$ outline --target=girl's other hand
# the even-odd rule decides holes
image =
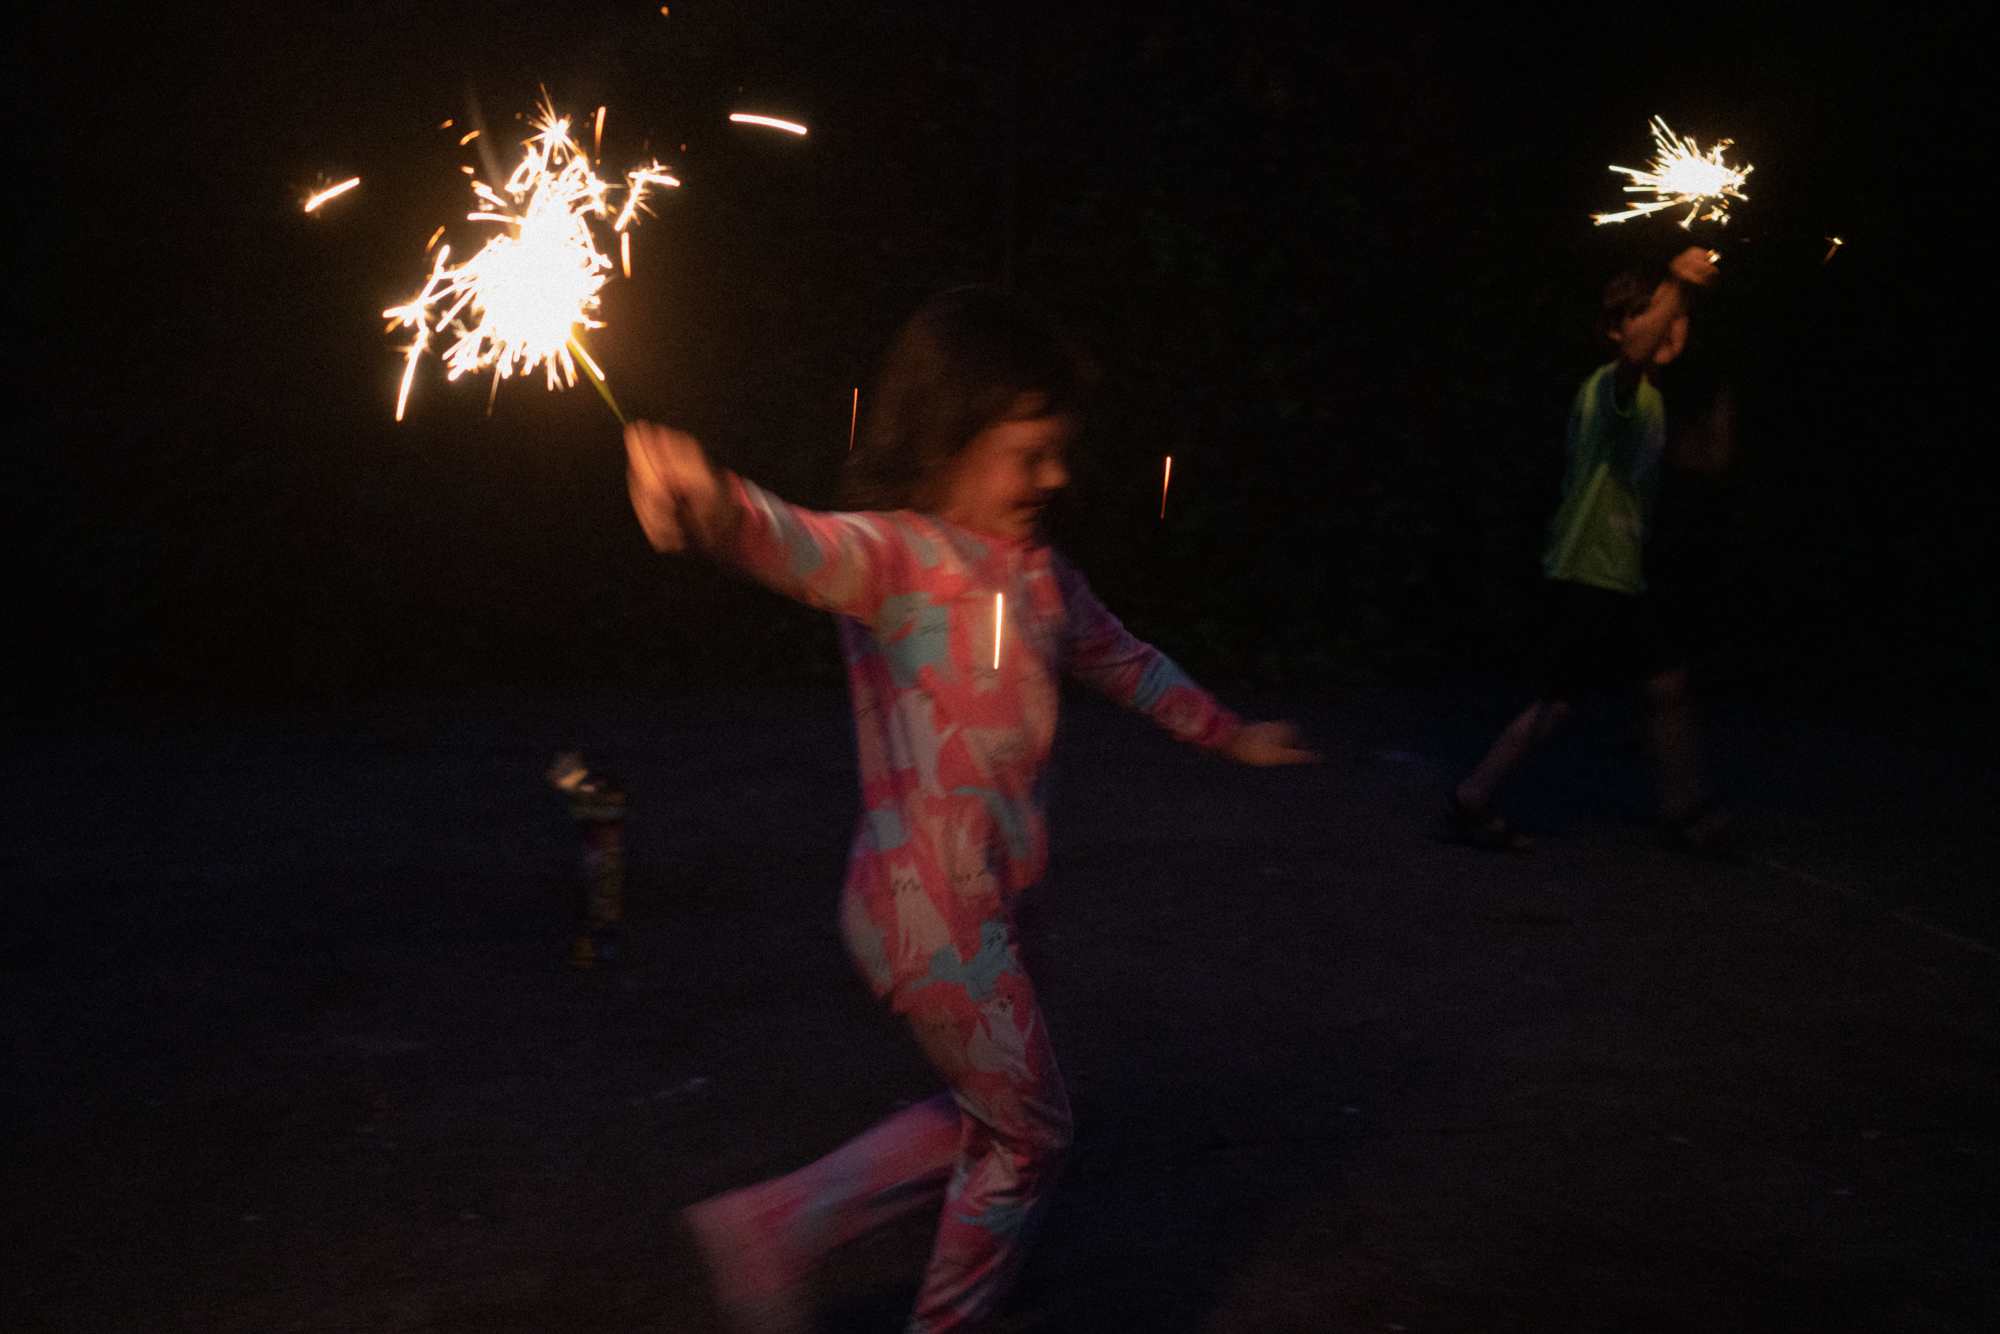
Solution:
[[[1303,747],[1301,737],[1295,725],[1285,720],[1245,724],[1222,750],[1224,754],[1237,761],[1258,766],[1274,766],[1318,762],[1323,756]]]

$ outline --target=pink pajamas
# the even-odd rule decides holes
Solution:
[[[777,591],[838,614],[856,721],[864,815],[852,846],[840,917],[848,949],[873,990],[903,1014],[952,1094],[901,1112],[804,1170],[737,1193],[782,1260],[773,1280],[798,1281],[823,1251],[902,1212],[944,1201],[937,1238],[910,1329],[949,1330],[990,1312],[1011,1278],[1070,1139],[1070,1105],[1016,943],[1013,903],[1043,873],[1047,852],[1042,787],[1056,723],[1059,674],[1063,669],[1206,749],[1226,745],[1239,723],[1162,654],[1128,634],[1075,571],[1044,543],[991,540],[918,513],[819,513],[791,506],[750,483],[734,479],[744,518],[726,558]]]

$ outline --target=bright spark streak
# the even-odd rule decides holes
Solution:
[[[1844,239],[1837,237],[1827,237],[1830,247],[1822,261],[1823,265],[1830,261],[1840,247],[1844,244]]]
[[[996,593],[995,602],[994,639],[995,637],[993,668],[996,672],[1000,669],[1001,658],[1002,636],[1004,618],[1004,593]]]
[[[593,158],[601,162],[601,149],[603,130],[607,107],[601,105],[597,110],[595,121],[594,143]]]
[[[852,452],[855,443],[856,429],[858,422],[858,386],[853,390],[853,402],[851,411],[849,452]]]
[[[446,229],[444,225],[440,225],[427,241],[424,251],[427,255],[433,247],[434,248],[438,240],[443,236]]]
[[[440,123],[439,129],[447,129],[452,127],[454,123],[454,119],[448,118]]]
[[[614,230],[622,232],[644,204],[644,187],[649,184],[678,187],[681,182],[667,173],[656,161],[646,167],[635,169],[627,174],[627,195],[625,204],[614,224]]]
[[[304,204],[304,211],[310,213],[329,200],[347,192],[360,184],[360,178],[356,177],[322,191],[310,197]]]
[[[628,280],[631,276],[630,241],[630,232],[625,232],[619,233],[621,254],[621,263],[623,275]]]
[[[519,164],[498,190],[475,177],[469,184],[480,204],[467,219],[504,228],[468,259],[452,265],[450,245],[439,247],[428,280],[410,301],[383,312],[392,325],[413,330],[397,405],[397,420],[402,418],[417,363],[436,337],[453,335],[440,354],[450,380],[492,367],[498,379],[543,368],[549,388],[575,384],[578,364],[601,384],[601,373],[578,342],[580,331],[602,326],[593,316],[612,261],[599,249],[590,221],[610,216],[615,186],[598,178],[564,120],[545,102]],[[655,163],[630,173],[620,226],[634,214],[646,184],[677,184]],[[620,244],[629,273],[629,240]]]
[[[1690,212],[1679,224],[1688,229],[1699,215],[1706,221],[1727,223],[1727,200],[1748,198],[1741,188],[1754,166],[1733,167],[1723,162],[1723,153],[1734,141],[1723,138],[1704,154],[1692,137],[1679,137],[1657,115],[1650,124],[1656,150],[1652,163],[1645,170],[1611,166],[1609,170],[1626,175],[1633,183],[1622,188],[1628,194],[1653,194],[1654,200],[1619,213],[1592,215],[1597,225],[1623,221],[1687,204]]]
[[[479,137],[481,132],[477,129],[473,129],[460,138],[459,145],[464,146],[468,144],[473,140]]]
[[[775,118],[744,113],[733,113],[729,116],[730,122],[763,126],[783,130],[801,136],[808,134],[807,127],[797,123]]]
[[[1166,511],[1167,495],[1171,479],[1172,456],[1165,456],[1165,467],[1164,471],[1160,517],[1163,521]]]

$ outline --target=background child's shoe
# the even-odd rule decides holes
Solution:
[[[1727,812],[1708,799],[1703,799],[1681,816],[1663,824],[1660,831],[1661,842],[1670,849],[1713,858],[1732,859],[1739,854],[1732,838],[1733,823]]]
[[[1466,806],[1454,792],[1450,797],[1442,818],[1445,837],[1455,842],[1495,851],[1524,852],[1532,846],[1529,840],[1512,829],[1501,815],[1489,805],[1477,807]]]

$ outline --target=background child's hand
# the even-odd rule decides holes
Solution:
[[[1710,253],[1705,247],[1693,246],[1685,249],[1670,262],[1670,270],[1675,277],[1694,286],[1705,287],[1712,285],[1720,274],[1710,258]]]
[[[690,435],[641,420],[628,424],[624,435],[628,456],[628,490],[634,510],[652,546],[660,552],[683,549],[690,538],[704,539],[717,532],[728,497],[722,483],[713,471],[698,441]]]
[[[1303,747],[1301,737],[1295,725],[1285,720],[1245,724],[1223,750],[1224,754],[1237,761],[1258,766],[1273,766],[1317,762],[1323,757]]]

